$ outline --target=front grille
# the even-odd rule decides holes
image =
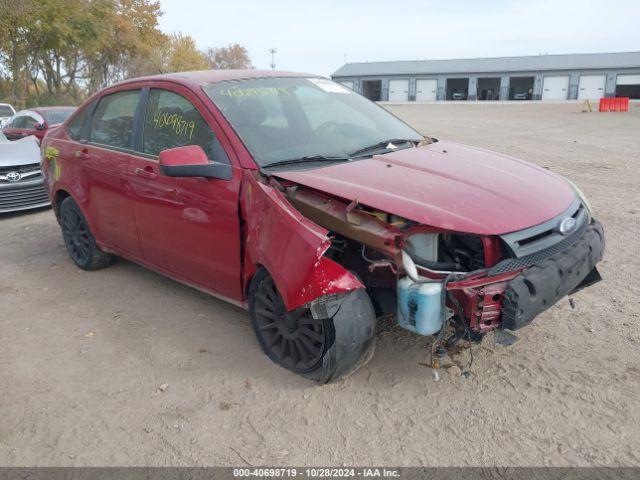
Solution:
[[[14,210],[19,210],[40,205],[45,205],[49,203],[47,191],[43,183],[38,183],[34,185],[24,185],[17,188],[0,188],[0,212],[6,212]],[[20,185],[19,182],[15,184]]]
[[[588,225],[588,222],[583,222],[574,233],[567,237],[563,237],[563,240],[547,248],[530,254],[523,257],[506,259],[499,262],[490,269],[487,275],[494,276],[531,266],[539,263],[548,258],[565,250],[575,243],[584,233]]]
[[[569,207],[563,212],[557,216],[539,225],[519,231],[500,236],[509,250],[507,254],[512,257],[521,258],[547,249],[565,240],[567,237],[559,232],[559,225],[562,220],[571,217],[576,220],[575,230],[579,230],[584,226],[589,223],[589,215],[586,209],[578,199],[575,199]]]
[[[42,175],[40,163],[33,163],[35,164],[22,165],[18,166],[0,167],[0,185],[11,184],[18,184],[24,182],[29,182],[40,179]],[[11,182],[6,179],[6,175],[12,172],[18,172],[21,176],[20,180]]]
[[[10,172],[25,173],[41,169],[40,163],[35,163],[31,164],[16,166],[0,166],[0,175],[5,175]]]

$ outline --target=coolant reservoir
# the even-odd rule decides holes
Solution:
[[[442,291],[442,283],[416,283],[407,276],[398,282],[398,322],[401,327],[422,335],[431,335],[439,331],[442,327],[443,320]]]

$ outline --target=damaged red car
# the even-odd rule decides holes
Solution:
[[[587,200],[570,181],[539,167],[501,154],[423,136],[390,113],[351,90],[322,77],[281,72],[251,70],[195,72],[134,79],[106,89],[91,98],[60,127],[45,137],[43,144],[43,172],[69,254],[78,267],[92,271],[110,265],[117,255],[248,309],[258,342],[270,359],[293,372],[324,384],[360,367],[372,355],[377,317],[394,314],[400,326],[420,335],[434,336],[434,351],[441,352],[458,340],[477,342],[489,331],[518,330],[566,295],[600,280],[596,267],[604,252],[603,226],[592,217]]]

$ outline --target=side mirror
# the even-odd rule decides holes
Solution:
[[[224,163],[214,162],[210,161],[202,148],[196,144],[188,146],[178,147],[161,151],[159,155],[160,170],[162,174],[172,177],[201,177],[228,180],[232,178],[233,173],[231,165]]]
[[[40,131],[45,130],[45,126],[44,124],[39,122],[35,122],[33,126],[35,129]]]

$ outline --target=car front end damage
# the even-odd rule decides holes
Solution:
[[[434,336],[435,367],[447,347],[462,339],[475,343],[492,330],[516,330],[524,326],[563,297],[600,280],[596,265],[602,259],[604,248],[603,226],[592,217],[585,202],[577,195],[571,205],[560,214],[544,223],[522,230],[501,235],[474,235],[431,227],[375,209],[310,188],[272,176],[262,182],[254,180],[255,184],[272,191],[289,210],[293,223],[318,227],[314,255],[306,267],[299,261],[304,255],[295,255],[296,263],[283,271],[302,273],[295,296],[289,298],[288,309],[309,308],[315,316],[330,316],[340,309],[340,293],[365,288],[373,304],[376,316],[396,315],[399,326],[418,334]],[[291,291],[291,281],[284,276],[275,282],[281,292]],[[278,235],[292,237],[281,224]],[[326,266],[331,264],[331,274],[325,274]]]

